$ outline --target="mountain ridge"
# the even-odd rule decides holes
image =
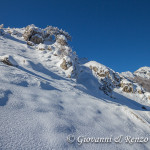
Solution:
[[[149,143],[139,145],[135,142],[132,146],[124,142],[120,145],[115,143],[99,145],[87,144],[86,143],[79,147],[79,140],[71,144],[67,142],[67,136],[71,134],[77,137],[82,135],[86,137],[104,137],[124,135],[124,137],[128,135],[135,137],[141,136],[148,137],[150,132],[149,127],[150,120],[149,117],[150,106],[149,99],[150,94],[146,91],[138,84],[109,68],[101,64],[94,61],[88,61],[85,59],[80,59],[68,44],[68,40],[72,40],[70,36],[67,32],[51,26],[41,29],[33,25],[30,25],[24,28],[5,28],[1,27],[0,32],[0,63],[1,71],[0,80],[1,84],[0,89],[0,116],[2,119],[2,125],[0,128],[0,148],[2,149],[57,149],[61,150],[66,149],[100,149],[98,148],[107,149],[109,148],[114,149],[135,149],[139,148],[144,149],[148,149]]]

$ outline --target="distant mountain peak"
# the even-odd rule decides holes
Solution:
[[[144,66],[146,67],[142,67],[135,71],[134,74],[134,75],[144,78],[150,79],[150,67]]]

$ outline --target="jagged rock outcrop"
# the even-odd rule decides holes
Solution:
[[[71,36],[66,32],[61,29],[61,30],[56,27],[49,26],[44,29],[41,29],[37,27],[34,25],[30,25],[25,28],[25,30],[23,36],[29,46],[34,46],[36,43],[36,49],[44,51],[45,50],[49,50],[53,55],[58,57],[61,60],[59,65],[64,71],[68,71],[66,73],[67,77],[71,77],[75,72],[74,68],[76,68],[75,66],[77,57],[76,54],[77,53],[72,52],[72,50],[70,46],[68,44],[68,40],[71,40]],[[50,45],[46,45],[44,42],[46,41],[50,41],[53,43]]]
[[[105,94],[110,95],[112,95],[111,94],[115,88],[120,89],[122,92],[134,94],[145,94],[145,91],[139,84],[132,81],[124,77],[118,73],[107,67],[101,64],[94,61],[91,61],[87,63],[86,62],[85,66],[91,69],[92,72],[94,76],[98,79],[99,85],[99,89],[103,91]]]
[[[90,83],[91,83],[91,88],[92,88],[93,85],[97,85],[97,87],[98,88],[104,92],[106,94],[111,96],[111,94],[114,88],[118,86],[119,86],[119,85],[121,79],[118,74],[119,73],[116,73],[112,70],[101,64],[94,61],[89,61],[91,62],[88,62],[82,65],[82,66],[79,72],[78,73],[78,79],[80,82],[80,79],[84,78],[84,75],[86,79],[90,81],[89,82],[88,84],[88,81],[86,81],[88,85]],[[87,78],[85,75],[88,74],[89,78]],[[97,88],[96,87],[93,87],[93,88]],[[94,76],[94,78],[91,77]]]
[[[59,29],[56,27],[51,26],[47,26],[44,30],[43,28],[43,34],[44,38],[50,37],[50,39],[53,39],[53,35],[55,38],[55,40],[58,35],[62,35],[65,36],[66,39],[70,41],[71,39],[71,37],[68,33],[68,32],[63,31],[65,30]]]
[[[62,30],[60,30],[56,27],[49,26],[44,29],[41,29],[32,24],[33,25],[30,25],[25,28],[25,32],[24,32],[23,36],[26,41],[31,41],[36,44],[38,44],[42,43],[46,40],[51,41],[53,41],[58,40],[56,41],[62,45],[67,45],[67,40],[71,40],[71,36],[66,32]]]
[[[101,84],[100,89],[102,89],[106,94],[107,92],[107,94],[112,92],[113,88],[118,87],[119,87],[119,86],[121,79],[121,78],[118,73],[117,73],[103,65],[99,63],[92,61],[86,64],[86,66],[88,66],[97,77],[100,80]]]
[[[44,40],[43,39],[41,30],[33,25],[30,25],[25,28],[25,32],[24,32],[23,36],[26,41],[30,41],[36,44],[43,43]]]

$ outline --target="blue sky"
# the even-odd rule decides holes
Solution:
[[[34,24],[39,27],[45,27],[48,25],[56,26],[65,30],[72,35],[72,40],[71,44],[72,48],[76,51],[79,57],[86,57],[90,60],[94,60],[99,62],[119,72],[128,71],[134,71],[140,67],[145,66],[150,66],[150,0],[11,0],[13,1],[7,0],[0,0],[0,24],[3,23],[7,27],[24,27],[29,24]]]

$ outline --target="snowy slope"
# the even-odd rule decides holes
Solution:
[[[68,53],[64,55],[60,54],[60,46],[57,41],[44,41],[44,44],[36,44],[33,46],[28,46],[22,35],[26,28],[18,29],[11,29],[5,28],[0,37],[0,68],[1,72],[0,75],[0,149],[5,150],[23,150],[27,149],[38,150],[73,150],[77,149],[86,150],[101,150],[115,149],[124,150],[136,149],[147,150],[150,148],[150,142],[136,143],[136,142],[132,144],[125,140],[126,136],[130,136],[134,138],[150,138],[150,106],[148,98],[149,93],[139,94],[137,91],[129,93],[123,91],[119,84],[123,82],[125,85],[131,84],[128,80],[122,79],[120,75],[107,67],[94,61],[91,62],[79,63],[76,54],[72,52],[68,46],[64,46],[63,54],[67,51]],[[112,138],[111,143],[88,143],[88,139],[81,144],[84,137],[107,138]],[[72,143],[67,143],[67,137],[71,134],[77,139]],[[115,143],[114,139],[122,135],[122,143]],[[133,84],[135,89],[141,86]],[[111,88],[104,87],[104,85],[110,86]],[[82,136],[80,140],[76,138]],[[8,65],[7,62],[8,62],[13,65]],[[51,50],[47,49],[51,46]],[[62,63],[64,62],[68,62],[68,64]]]

